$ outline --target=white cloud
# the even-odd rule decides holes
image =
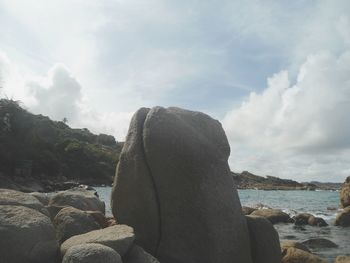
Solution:
[[[16,99],[21,101],[28,110],[34,113],[46,115],[55,120],[62,120],[66,117],[70,126],[80,128],[88,128],[96,133],[105,133],[114,135],[118,141],[123,141],[127,131],[128,125],[132,115],[132,112],[119,111],[118,113],[114,112],[102,112],[89,106],[89,100],[85,97],[80,83],[64,64],[56,64],[49,69],[46,75],[21,74],[22,70],[17,64],[10,60],[6,54],[2,52],[0,54],[0,68],[1,84],[3,88],[1,97],[7,97]]]
[[[261,94],[251,93],[239,108],[228,112],[223,121],[228,136],[232,147],[232,153],[231,164],[233,169],[243,170],[247,169],[275,175],[293,175],[300,178],[306,175],[310,177],[324,176],[324,180],[335,179],[328,176],[332,174],[337,179],[345,176],[349,171],[350,155],[350,120],[348,116],[350,109],[350,52],[345,52],[338,57],[326,52],[309,56],[300,69],[296,83],[292,85],[287,71],[283,71],[268,79],[268,86]],[[331,165],[327,160],[333,159]],[[337,161],[334,161],[334,156],[337,156]]]
[[[308,179],[332,169],[337,170],[342,178],[348,169],[346,153],[350,142],[344,131],[349,131],[345,115],[349,109],[343,100],[347,98],[346,92],[348,56],[350,41],[349,20],[350,1],[344,0],[320,1],[291,1],[253,0],[248,2],[224,0],[219,3],[209,1],[125,0],[114,1],[108,0],[3,0],[0,4],[0,29],[2,33],[0,47],[11,59],[0,53],[0,73],[3,77],[4,91],[9,97],[22,100],[29,109],[59,119],[67,117],[71,125],[78,127],[87,127],[96,132],[113,133],[119,141],[124,138],[131,114],[141,106],[171,105],[209,112],[213,115],[221,117],[226,113],[225,124],[232,143],[232,165],[233,169],[252,170],[259,174],[268,172],[273,175]],[[268,87],[263,91],[264,82],[269,75]],[[240,108],[241,100],[253,90]]]

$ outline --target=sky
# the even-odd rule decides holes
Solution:
[[[231,151],[229,163],[232,170],[238,172],[246,170],[259,175],[270,175],[302,181],[343,181],[350,173],[350,0],[304,0],[286,1],[254,0],[248,1],[226,0],[217,1],[201,0],[172,1],[168,0],[25,0],[0,0],[0,96],[20,100],[29,111],[46,115],[56,120],[68,119],[68,124],[74,127],[86,127],[97,133],[106,133],[114,135],[118,141],[124,141],[132,114],[140,107],[173,106],[204,112],[217,119],[222,123],[230,143]]]

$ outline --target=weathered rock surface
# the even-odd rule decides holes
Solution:
[[[350,263],[350,256],[338,256],[335,261],[335,263]]]
[[[47,193],[34,192],[30,192],[32,193],[28,193],[32,196],[33,196],[38,199],[40,203],[45,206],[48,205],[49,201],[49,197]]]
[[[328,263],[328,261],[310,253],[300,249],[293,247],[289,247],[282,250],[282,263]]]
[[[232,262],[251,263],[249,235],[246,221],[242,215],[241,208],[237,192],[234,187],[227,161],[230,151],[227,139],[220,123],[204,114],[175,108],[167,108],[156,107],[151,109],[140,109],[134,116],[131,122],[127,138],[121,154],[112,195],[112,207],[113,213],[119,223],[126,224],[134,227],[138,243],[147,251],[156,256],[160,262],[174,263],[211,262]]]
[[[281,263],[281,256],[280,251],[281,251],[278,233],[274,228],[270,221],[263,217],[251,216],[246,216],[250,237],[252,253],[253,263],[263,263],[267,262],[272,263]]]
[[[312,226],[316,226],[323,227],[328,226],[328,225],[324,219],[319,217],[318,217],[313,216],[309,218],[308,223],[308,224]]]
[[[341,204],[343,208],[350,206],[350,176],[346,178],[346,180],[342,186],[340,194],[340,198]]]
[[[341,212],[337,214],[335,222],[335,225],[339,226],[348,227],[350,226],[350,207],[347,207]]]
[[[283,210],[275,209],[259,209],[251,213],[251,215],[264,217],[269,220],[272,224],[281,223],[288,223],[290,220],[290,216],[282,211]]]
[[[55,207],[64,206],[71,206],[84,211],[99,211],[105,214],[105,203],[98,198],[94,193],[94,191],[91,191],[80,188],[74,188],[69,190],[63,191],[51,197],[49,201],[49,206],[57,206]]]
[[[133,230],[131,227],[124,225],[117,225],[98,230],[96,230],[83,234],[74,236],[65,241],[61,246],[61,252],[62,256],[66,254],[67,250],[72,247],[78,245],[90,243],[95,243],[104,245],[109,247],[113,249],[121,256],[122,256],[126,253],[133,243],[134,239],[134,235]]]
[[[328,225],[325,221],[325,220],[319,217],[316,217],[311,214],[307,213],[303,213],[299,214],[292,218],[295,220],[295,225],[307,225],[323,227],[324,226],[328,226]]]
[[[312,252],[307,248],[309,247],[307,247],[301,243],[295,241],[289,240],[287,241],[285,241],[281,243],[281,247],[282,251],[291,247],[293,247],[310,253]]]
[[[56,236],[59,242],[61,243],[73,236],[83,234],[91,231],[96,230],[101,228],[99,224],[95,220],[95,219],[86,212],[72,207],[65,207],[57,214],[53,221],[56,231]]]
[[[105,228],[109,226],[111,226],[109,222],[109,219],[103,214],[99,211],[86,211],[87,214],[93,218],[98,223],[101,228]]]
[[[242,211],[243,215],[249,215],[256,210],[258,209],[250,207],[244,206],[242,206]]]
[[[49,218],[36,210],[24,206],[0,205],[0,261],[6,263],[45,263],[54,262],[55,259],[58,253],[58,244],[55,238],[55,230]]]
[[[143,250],[142,248],[136,245],[135,244],[125,256],[123,259],[123,263],[159,263],[159,261],[151,255]]]
[[[47,211],[41,202],[35,197],[27,193],[25,193],[18,191],[6,189],[0,189],[0,205],[18,205],[34,209],[46,215],[48,215]]]
[[[64,255],[62,263],[122,263],[122,260],[119,254],[113,249],[107,246],[102,245],[94,243],[89,243],[91,244],[87,244],[77,245],[72,247],[68,249],[65,255]]]
[[[338,247],[338,245],[331,241],[327,239],[323,238],[312,238],[307,240],[301,243],[307,246],[307,247],[312,249],[325,248],[334,248]]]

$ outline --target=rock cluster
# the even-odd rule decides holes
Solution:
[[[104,216],[104,203],[91,191],[80,189],[67,190],[50,196],[36,193],[29,194],[7,189],[0,189],[0,263],[7,263],[86,263],[157,263],[157,260],[142,249],[134,244],[134,234],[132,228],[124,225],[116,225]]]
[[[268,258],[270,263],[279,262],[281,257],[278,236],[270,222],[264,219],[253,217],[245,218],[241,211],[241,205],[231,177],[230,170],[227,162],[230,150],[226,136],[219,122],[202,113],[175,108],[156,107],[151,109],[142,108],[133,116],[117,169],[112,196],[112,210],[117,222],[133,226],[136,236],[136,243],[161,261],[166,263],[225,262],[237,262],[244,263],[263,262],[264,258]],[[270,239],[267,246],[266,237]]]

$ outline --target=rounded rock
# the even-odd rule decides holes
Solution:
[[[38,211],[46,215],[48,215],[48,213],[46,209],[42,203],[35,197],[27,193],[25,193],[18,191],[7,189],[0,189],[0,205],[11,205],[28,207]]]
[[[348,206],[350,206],[350,175],[346,180],[342,186],[340,193],[340,199],[342,207],[345,208]]]
[[[54,219],[53,221],[56,231],[56,236],[59,242],[61,243],[73,236],[83,234],[91,231],[96,230],[101,228],[98,223],[94,219],[94,218],[84,211],[71,207],[66,207],[61,209]]]
[[[109,247],[115,250],[118,254],[122,256],[126,253],[133,243],[135,237],[134,236],[133,230],[131,227],[124,225],[117,225],[98,230],[96,230],[83,234],[74,236],[66,240],[61,246],[61,254],[63,257],[69,248],[77,245],[91,243],[96,243],[104,245]]]
[[[122,260],[119,254],[114,250],[109,247],[99,244],[93,243],[89,243],[91,244],[87,244],[77,245],[72,247],[68,249],[64,257],[63,258],[62,263],[122,263]]]
[[[277,232],[273,226],[270,221],[263,217],[253,216],[249,215],[246,216],[250,237],[250,241],[251,245],[253,262],[256,263],[263,263],[267,262],[272,263],[281,263],[281,250],[279,241],[279,237]]]
[[[269,220],[272,224],[281,223],[288,223],[290,220],[290,216],[282,211],[283,210],[275,209],[260,209],[251,213],[251,215],[264,217]]]
[[[93,191],[86,190],[82,188],[75,188],[60,192],[54,195],[50,198],[48,206],[60,207],[61,206],[71,206],[84,211],[99,211],[105,215],[105,203],[96,196]]]
[[[347,207],[341,212],[337,214],[335,222],[335,225],[345,227],[349,227],[350,225],[350,207]]]
[[[338,256],[335,261],[335,263],[350,263],[350,256]]]
[[[310,253],[300,249],[294,248],[296,247],[289,247],[282,250],[282,263],[328,263],[328,261]]]
[[[22,206],[0,205],[0,252],[1,262],[12,263],[23,263],[27,262],[40,263],[54,262],[58,254],[58,244],[55,235],[55,230],[49,218],[36,210]]]

